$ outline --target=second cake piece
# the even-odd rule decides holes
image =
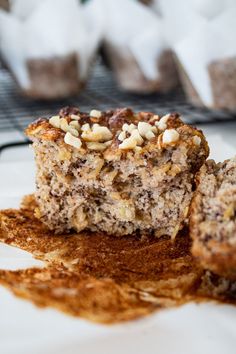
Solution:
[[[143,234],[154,234],[158,237],[164,235],[174,237],[182,226],[188,213],[188,209],[192,195],[192,187],[194,176],[204,162],[208,155],[208,145],[201,131],[183,123],[178,114],[168,114],[162,117],[148,112],[135,113],[127,108],[104,112],[93,110],[87,115],[74,108],[67,108],[60,111],[59,116],[54,116],[49,119],[41,119],[30,125],[25,132],[32,139],[35,152],[37,168],[36,185],[36,196],[38,207],[36,214],[41,220],[57,233],[73,230],[79,231],[86,229],[93,231],[101,231],[118,236],[139,232]]]
[[[209,160],[201,169],[197,176],[197,189],[194,195],[191,207],[190,220],[190,227],[191,235],[193,240],[192,253],[201,263],[204,267],[213,271],[219,274],[235,280],[236,278],[236,186],[236,157],[217,164],[213,160]]]

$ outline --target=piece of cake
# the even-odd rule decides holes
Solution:
[[[131,109],[126,108],[102,112],[94,109],[89,114],[83,113],[75,108],[66,108],[61,110],[58,116],[54,116],[49,119],[40,119],[27,128],[26,133],[33,142],[35,153],[37,169],[36,184],[36,197],[39,207],[36,214],[41,220],[58,233],[68,231],[72,229],[79,231],[86,229],[94,231],[101,231],[119,236],[133,233],[137,231],[142,234],[154,234],[158,236],[166,235],[174,237],[182,226],[188,213],[188,209],[192,194],[192,186],[194,176],[204,162],[208,154],[208,145],[201,131],[183,123],[178,114],[168,114],[162,117],[149,112],[134,113]]]
[[[231,278],[236,279],[236,157],[221,163],[216,164],[213,160],[209,160],[201,169],[197,177],[197,188],[191,205],[190,220],[190,229],[193,242],[192,251],[193,255],[197,257],[204,267],[224,276]]]

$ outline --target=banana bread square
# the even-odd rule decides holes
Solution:
[[[48,119],[42,118],[33,123],[27,128],[26,133],[33,141],[37,169],[35,194],[38,205],[36,215],[53,230],[57,233],[68,232],[73,229],[79,232],[85,229],[93,231],[102,231],[112,235],[121,236],[134,233],[144,235],[154,234],[158,237],[164,235],[174,237],[182,226],[186,218],[192,195],[194,175],[206,160],[209,151],[207,143],[202,132],[188,125],[184,124],[177,113],[168,114],[162,117],[149,112],[134,113],[130,108],[112,110],[105,112],[93,110],[89,113],[80,112],[78,108],[67,108],[61,110],[59,114]]]

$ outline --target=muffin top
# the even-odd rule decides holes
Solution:
[[[33,140],[45,140],[54,142],[65,145],[69,148],[77,149],[83,152],[93,151],[110,157],[110,159],[121,157],[131,153],[139,154],[144,154],[148,151],[160,151],[172,148],[176,148],[180,145],[185,145],[187,150],[198,151],[207,158],[209,151],[208,146],[203,133],[199,130],[183,123],[178,113],[170,113],[161,117],[157,114],[149,112],[141,112],[135,113],[129,108],[121,108],[104,112],[94,109],[89,113],[85,113],[74,107],[65,107],[59,111],[59,114],[48,118],[41,118],[29,125],[25,133]]]

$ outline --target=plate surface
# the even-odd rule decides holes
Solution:
[[[208,354],[234,354],[236,339],[236,307],[216,304],[188,304],[179,308],[159,312],[144,319],[123,324],[110,326],[95,325],[80,319],[70,317],[51,309],[38,309],[29,302],[16,298],[7,290],[0,286],[0,352],[6,354],[42,354],[73,354],[77,353],[116,354],[141,354],[145,353],[152,354],[197,354],[201,353]],[[4,157],[0,162],[0,208],[18,207],[21,198],[24,194],[31,193],[34,189],[34,166],[33,157],[26,148],[11,152],[12,156]],[[42,266],[41,262],[34,260],[30,254],[6,245],[0,244],[0,269],[20,269],[35,266]],[[226,143],[218,136],[209,136],[208,140],[212,151],[211,157],[219,161],[232,156],[236,153],[235,149]]]

